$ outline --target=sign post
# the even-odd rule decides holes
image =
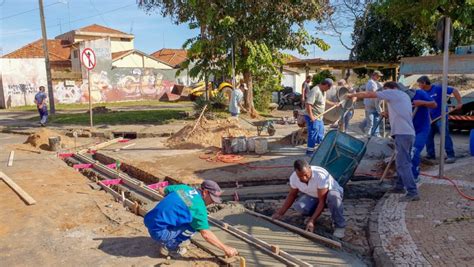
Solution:
[[[91,85],[91,75],[90,75],[92,68],[93,70],[97,63],[97,60],[94,51],[90,48],[85,48],[82,52],[81,57],[81,61],[83,65],[87,70],[88,82],[88,88],[89,104],[90,124],[91,129],[93,126],[93,117],[92,106]]]
[[[448,70],[449,66],[448,62],[449,58],[449,49],[450,37],[451,19],[447,16],[443,18],[444,20],[444,39],[443,46],[444,50],[443,55],[443,67],[442,90],[442,99],[441,112],[440,143],[440,154],[439,175],[439,179],[444,179],[444,150],[446,134],[447,115],[446,112],[447,98],[448,76]]]

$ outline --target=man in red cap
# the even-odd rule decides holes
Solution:
[[[187,251],[185,247],[180,245],[184,242],[189,240],[195,232],[199,232],[206,241],[225,252],[226,255],[230,257],[238,254],[237,250],[224,244],[209,230],[208,216],[206,206],[215,203],[221,203],[222,199],[220,197],[222,190],[216,182],[209,180],[204,180],[199,190],[183,184],[169,186],[159,191],[166,197],[158,203],[155,208],[150,211],[145,215],[144,222],[148,230],[151,237],[160,244],[160,253],[164,256],[170,256],[174,258],[182,257]]]

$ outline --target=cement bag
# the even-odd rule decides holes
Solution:
[[[249,137],[247,140],[247,151],[250,152],[255,152],[255,137]]]
[[[264,154],[268,152],[268,140],[265,138],[255,138],[255,153],[258,154]]]

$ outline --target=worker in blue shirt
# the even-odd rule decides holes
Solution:
[[[438,118],[441,117],[442,97],[442,85],[432,85],[430,79],[426,76],[422,76],[416,80],[420,88],[427,92],[430,97],[434,99],[437,105],[436,108],[431,108],[430,113],[431,121],[437,120],[431,124],[431,127],[426,145],[427,151],[427,159],[436,159],[434,139],[435,134],[440,132],[441,126],[441,120]],[[445,149],[448,159],[447,157],[446,163],[455,163],[455,155],[454,151],[452,138],[450,137],[448,124],[448,117],[446,120]],[[455,109],[462,109],[462,101],[461,96],[458,90],[452,87],[447,87],[447,95],[454,95],[457,104]],[[441,152],[440,156],[443,154]]]
[[[430,109],[435,109],[437,106],[436,102],[428,94],[428,93],[420,89],[417,89],[412,99],[413,109],[413,123],[415,130],[415,141],[412,150],[412,169],[415,181],[415,182],[419,182],[419,176],[420,170],[419,165],[421,160],[420,155],[423,149],[427,142],[431,127],[430,126]]]
[[[40,86],[39,88],[39,92],[35,95],[34,103],[36,104],[40,117],[40,124],[43,128],[44,127],[47,121],[48,115],[48,113],[46,101],[47,97],[45,93],[45,88],[44,86]]]
[[[170,256],[174,258],[182,258],[187,251],[183,244],[189,241],[192,236],[195,232],[199,232],[204,239],[212,245],[222,250],[227,256],[231,257],[238,254],[236,249],[226,245],[219,240],[210,230],[206,206],[215,203],[221,203],[220,195],[222,191],[216,182],[209,180],[205,180],[199,188],[193,188],[185,184],[167,186],[164,190],[160,188],[159,192],[165,196],[156,206],[145,215],[144,222],[152,238],[159,243],[161,256]]]

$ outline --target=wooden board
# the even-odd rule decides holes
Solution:
[[[14,191],[29,205],[33,205],[36,204],[36,201],[26,192],[19,186],[10,178],[7,175],[0,171],[0,178]]]
[[[10,167],[13,165],[14,153],[13,149],[10,153],[8,162],[7,166]]]

